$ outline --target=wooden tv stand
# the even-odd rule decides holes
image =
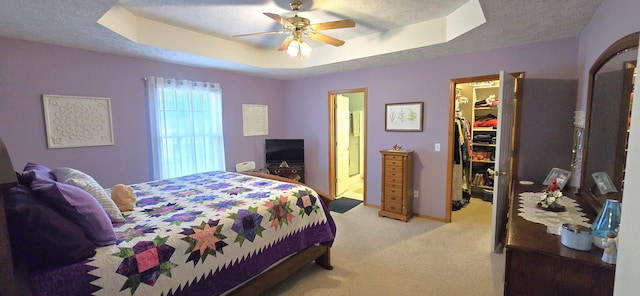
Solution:
[[[267,166],[268,173],[275,175],[295,180],[301,183],[305,183],[305,168],[304,164],[291,164],[287,167],[280,167],[279,164],[271,164]]]

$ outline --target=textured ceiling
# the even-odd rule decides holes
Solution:
[[[174,50],[133,42],[96,22],[113,7],[120,5],[134,16],[205,34],[225,41],[215,45],[217,51],[223,51],[225,44],[244,46],[250,50],[274,52],[286,36],[279,35],[233,38],[232,35],[276,30],[281,26],[261,13],[269,11],[286,17],[292,15],[288,0],[28,0],[0,0],[0,36],[15,38],[64,46],[159,60],[203,67],[217,68],[280,79],[289,79],[397,63],[426,58],[577,36],[603,0],[478,0],[487,22],[447,42],[398,50],[377,51],[374,55],[292,69],[274,67],[270,68],[193,53],[198,51]],[[315,23],[345,19],[355,20],[356,28],[322,31],[327,35],[347,41],[345,46],[323,50],[317,42],[310,45],[320,52],[339,54],[340,49],[366,51],[347,46],[366,36],[386,48],[385,43],[399,42],[390,35],[408,31],[412,25],[446,17],[470,0],[407,0],[385,1],[355,0],[306,0],[299,14]],[[426,38],[417,34],[415,38]]]

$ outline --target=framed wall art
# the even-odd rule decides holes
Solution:
[[[268,105],[264,105],[242,104],[243,116],[243,136],[251,136],[268,135],[269,131],[268,126]]]
[[[424,102],[410,102],[408,103],[393,103],[385,104],[385,131],[423,131],[423,110]]]
[[[114,145],[114,140],[112,122],[110,99],[102,97],[85,97],[53,95],[43,94],[43,102],[48,148],[62,148],[94,146]]]

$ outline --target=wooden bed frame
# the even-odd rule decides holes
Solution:
[[[4,142],[0,138],[0,261],[2,265],[0,269],[0,296],[29,295],[28,287],[23,287],[19,281],[13,266],[11,247],[9,239],[7,220],[5,209],[5,192],[17,184],[17,177]],[[322,267],[329,270],[333,268],[330,261],[330,248],[322,245],[313,245],[291,256],[230,292],[229,295],[239,295],[260,294],[275,286],[293,274],[313,261]],[[244,174],[293,183],[298,182],[286,178],[259,172],[244,172]],[[334,199],[323,192],[314,189],[328,206]]]

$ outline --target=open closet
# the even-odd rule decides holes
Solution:
[[[493,187],[497,129],[498,125],[497,119],[499,96],[499,80],[487,80],[455,84],[456,95],[455,99],[454,136],[454,155],[452,191],[452,210],[459,210],[471,201],[472,196],[491,203],[493,196]]]
[[[501,71],[496,75],[490,75],[452,79],[450,83],[450,116],[449,141],[451,149],[448,153],[449,170],[447,206],[450,210],[446,221],[451,222],[451,212],[467,207],[471,209],[460,211],[473,214],[482,211],[491,211],[491,225],[486,229],[491,231],[491,252],[501,252],[504,241],[504,231],[506,227],[510,188],[514,177],[513,173],[518,167],[514,165],[517,160],[518,149],[515,145],[519,140],[517,133],[519,125],[518,116],[518,102],[522,95],[523,72],[511,73]]]

